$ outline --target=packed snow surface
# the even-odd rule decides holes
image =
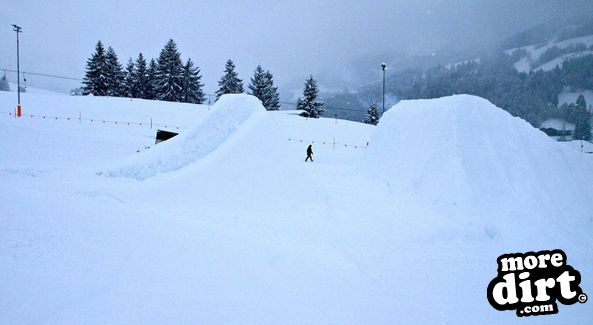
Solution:
[[[403,101],[388,111],[377,127],[334,119],[304,119],[291,112],[266,112],[252,96],[225,96],[212,106],[113,98],[23,94],[24,118],[13,118],[14,93],[0,93],[0,206],[2,213],[0,220],[0,324],[500,324],[504,323],[589,324],[593,314],[589,304],[560,305],[558,315],[520,318],[513,312],[494,311],[486,299],[486,286],[496,274],[496,259],[500,254],[561,248],[567,253],[568,263],[581,272],[583,292],[593,293],[593,226],[593,157],[553,141],[524,121],[511,116],[481,98],[463,95],[431,100]],[[156,128],[180,132],[179,136],[154,146]],[[313,142],[314,162],[304,163],[306,146]]]
[[[278,139],[279,135],[269,120],[265,124],[264,120],[265,109],[256,97],[244,95],[228,95],[221,98],[213,107],[205,119],[185,132],[163,143],[151,150],[142,153],[120,167],[116,167],[110,171],[97,173],[112,176],[124,176],[133,177],[140,180],[153,176],[158,173],[170,172],[196,162],[203,158],[217,149],[224,143],[230,141],[232,137],[240,137],[240,130],[250,127],[264,127],[271,133],[267,135],[273,139]],[[268,141],[259,142],[254,140],[253,144],[258,143],[259,147],[267,145]]]
[[[364,160],[363,170],[379,179],[383,179],[390,183],[392,188],[405,193],[414,192],[423,198],[446,205],[454,203],[456,208],[471,208],[473,213],[496,212],[501,217],[507,214],[520,219],[526,210],[533,214],[552,217],[567,213],[584,216],[593,210],[593,190],[590,166],[585,166],[579,154],[565,148],[523,120],[512,116],[482,98],[468,95],[460,95],[433,100],[403,101],[383,117],[379,126],[372,139],[373,144]],[[418,124],[422,117],[435,122]]]

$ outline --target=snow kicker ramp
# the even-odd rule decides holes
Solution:
[[[260,125],[265,117],[265,109],[257,98],[247,95],[224,95],[215,103],[207,117],[199,123],[175,137],[158,145],[111,168],[104,172],[98,172],[99,175],[130,177],[141,180],[160,174],[175,171],[194,163],[205,160],[220,148],[233,142],[240,132]]]
[[[512,116],[483,98],[466,95],[457,95],[438,99],[401,101],[383,116],[373,136],[369,150],[363,159],[361,170],[375,179],[384,180],[396,194],[412,196],[440,209],[479,215],[486,209],[491,213],[521,215],[590,216],[593,211],[593,157],[576,151],[556,142],[521,119]]]

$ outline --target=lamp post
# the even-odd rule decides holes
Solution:
[[[384,114],[385,110],[385,77],[386,63],[381,63],[381,67],[383,74],[383,83],[382,100],[382,115]]]
[[[13,29],[16,33],[17,39],[17,93],[18,98],[17,113],[17,117],[21,117],[21,112],[20,91],[20,64],[19,43],[19,33],[22,33],[22,28],[14,24],[12,25]]]

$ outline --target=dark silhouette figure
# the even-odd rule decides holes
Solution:
[[[313,153],[312,149],[312,145],[310,144],[307,148],[307,156],[305,160],[305,163],[309,158],[312,162],[313,161],[312,157]]]

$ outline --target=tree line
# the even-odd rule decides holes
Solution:
[[[98,41],[95,47],[95,51],[87,61],[85,75],[83,81],[83,95],[123,97],[149,99],[199,104],[203,104],[207,99],[204,90],[200,68],[189,58],[183,63],[175,42],[171,38],[161,51],[158,58],[147,61],[141,52],[135,60],[129,59],[125,68],[119,63],[117,55],[112,47],[105,48],[102,42]],[[267,110],[278,110],[280,106],[278,88],[274,86],[273,74],[258,65],[248,87],[249,93],[260,99]],[[216,92],[216,99],[225,94],[235,94],[244,92],[243,83],[236,72],[234,62],[229,59],[225,65],[224,74],[218,83],[219,88]]]

